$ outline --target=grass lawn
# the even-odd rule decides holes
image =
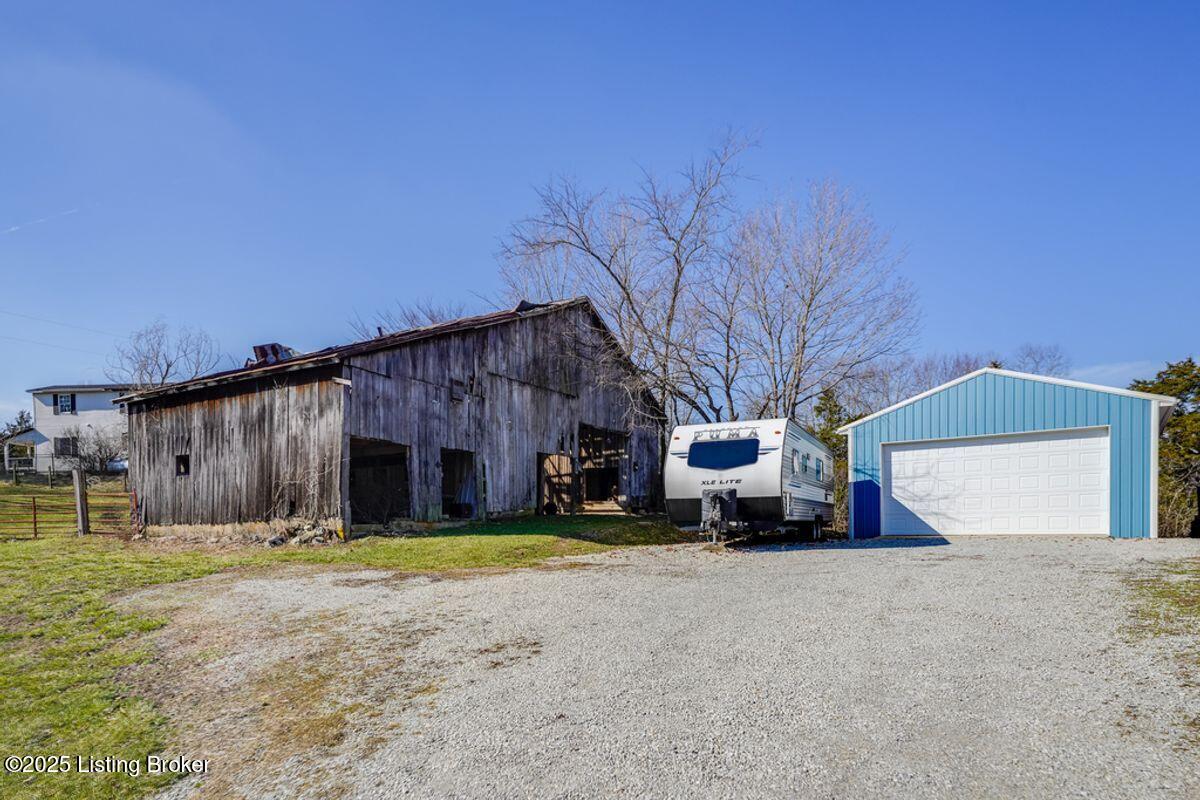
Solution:
[[[50,536],[40,540],[0,541],[0,721],[0,754],[55,755],[141,759],[169,748],[170,734],[163,717],[147,702],[126,692],[120,682],[120,669],[153,656],[136,635],[164,625],[167,620],[119,611],[109,602],[114,595],[146,586],[189,579],[231,569],[257,569],[285,562],[352,564],[417,572],[459,569],[532,566],[554,556],[594,553],[615,547],[694,540],[664,522],[605,516],[567,516],[480,523],[425,536],[399,539],[374,537],[322,548],[247,549],[232,552],[166,551],[98,537]],[[0,771],[0,798],[136,797],[172,781],[172,777],[104,774],[40,776]],[[5,487],[6,494],[26,494],[29,487]]]

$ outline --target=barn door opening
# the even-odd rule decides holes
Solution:
[[[606,511],[620,511],[624,500],[622,466],[626,458],[628,437],[623,432],[601,429],[581,424],[579,430],[579,452],[581,479],[580,493],[584,511],[591,513]]]
[[[350,437],[349,494],[352,524],[385,524],[394,519],[411,517],[409,450],[407,446],[390,442]]]
[[[566,453],[538,453],[539,473],[539,484],[538,513],[547,514],[570,513],[574,507],[575,486],[574,475],[572,471],[570,455]]]
[[[477,499],[474,452],[442,448],[441,453],[442,477],[442,516],[454,519],[470,519],[476,517]]]

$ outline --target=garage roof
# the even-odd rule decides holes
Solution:
[[[1059,385],[1158,402],[1161,406],[1162,422],[1169,415],[1172,408],[1178,403],[1178,399],[1170,396],[1147,393],[1066,379],[1019,372],[991,367],[986,367],[964,375],[854,421],[838,429],[837,433],[848,434],[854,427],[980,375],[989,373],[1009,377]]]

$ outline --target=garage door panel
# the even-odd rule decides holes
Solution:
[[[1048,533],[1108,534],[1108,481],[1109,445],[1107,429],[1083,429],[1010,435],[955,441],[888,444],[883,447],[884,534]]]

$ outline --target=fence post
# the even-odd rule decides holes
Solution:
[[[89,533],[88,505],[85,474],[82,468],[77,467],[72,469],[72,475],[77,518],[77,535],[85,535]]]
[[[130,526],[135,535],[140,534],[142,531],[136,490],[129,492],[130,510]]]
[[[37,510],[36,495],[31,497],[32,516],[33,536],[34,540],[38,538],[37,515]]]

